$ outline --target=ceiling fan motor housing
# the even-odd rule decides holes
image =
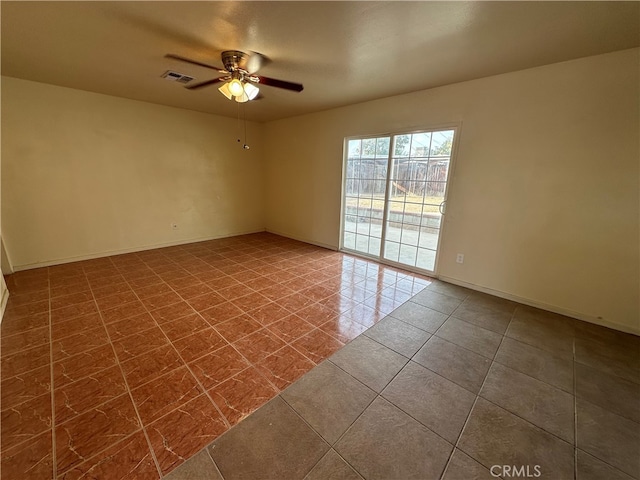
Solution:
[[[228,51],[223,51],[221,55],[222,60],[224,67],[228,72],[232,73],[238,70],[242,70],[246,73],[245,67],[248,59],[248,55],[243,52],[235,50],[230,50]]]

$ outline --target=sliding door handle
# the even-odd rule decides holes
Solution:
[[[446,206],[446,200],[441,202],[438,208],[441,215],[443,215],[445,214]]]

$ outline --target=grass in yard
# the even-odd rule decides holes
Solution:
[[[445,199],[442,197],[435,197],[427,196],[427,197],[407,195],[394,196],[389,198],[390,202],[407,202],[403,210],[408,213],[439,212],[439,205]],[[370,208],[382,210],[384,207],[384,197],[364,198],[356,199],[358,198],[348,197],[346,203],[347,206],[363,208]],[[397,203],[391,203],[392,211],[402,213],[402,210],[396,209]],[[423,210],[423,203],[430,205],[425,205]]]

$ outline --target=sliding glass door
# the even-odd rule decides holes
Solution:
[[[447,183],[455,132],[454,128],[369,138],[348,139],[345,151],[342,244],[342,249],[368,256],[372,256],[388,263],[398,264],[431,273],[435,272],[442,219],[445,207]]]

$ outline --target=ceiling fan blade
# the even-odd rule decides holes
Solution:
[[[301,84],[280,80],[262,76],[255,75],[254,78],[257,79],[257,83],[263,85],[271,86],[275,87],[289,90],[299,92],[303,90],[303,85]]]
[[[209,80],[199,83],[193,85],[189,85],[184,88],[186,88],[192,90],[197,89],[208,86],[213,84],[222,82],[226,80],[225,76],[213,79]]]
[[[270,59],[264,55],[257,52],[251,51],[243,60],[239,66],[250,74],[252,74],[256,72],[265,66],[272,62]]]
[[[165,57],[168,58],[181,61],[208,68],[219,71],[225,71],[223,70],[218,67],[210,65],[190,59],[188,58],[173,54],[166,54]]]

